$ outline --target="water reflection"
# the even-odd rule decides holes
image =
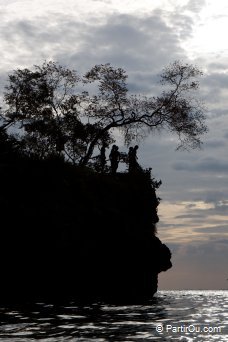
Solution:
[[[116,305],[100,302],[84,305],[80,305],[75,302],[56,304],[42,303],[28,304],[21,306],[5,306],[0,309],[0,341],[23,342],[39,339],[46,342],[63,341],[141,341],[149,340],[154,341],[170,341],[171,339],[175,341],[226,341],[228,332],[227,327],[228,319],[227,315],[228,301],[228,291],[222,291],[205,292],[201,291],[160,291],[153,299],[142,305]],[[166,325],[179,326],[195,325],[223,326],[221,333],[203,334],[192,332],[181,332],[165,331]],[[161,323],[164,329],[163,332],[156,331],[156,328]]]

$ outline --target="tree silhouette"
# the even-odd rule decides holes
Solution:
[[[9,76],[9,81],[4,96],[4,109],[3,114],[6,126],[13,123],[20,125],[21,131],[20,138],[23,143],[25,153],[43,158],[53,155],[61,155],[74,163],[85,166],[92,162],[94,151],[104,145],[108,146],[115,141],[113,134],[113,129],[120,129],[123,134],[127,145],[136,137],[140,138],[156,130],[165,129],[177,134],[180,142],[179,147],[188,148],[195,148],[201,145],[201,135],[206,132],[207,128],[204,123],[205,117],[202,104],[191,93],[199,88],[197,78],[202,75],[201,71],[195,66],[176,61],[161,72],[161,80],[164,90],[159,97],[149,97],[138,95],[129,95],[126,82],[127,78],[126,72],[121,68],[115,68],[108,64],[96,65],[82,77],[74,70],[67,69],[54,62],[46,62],[39,66],[34,66],[34,70],[20,69],[13,71]]]

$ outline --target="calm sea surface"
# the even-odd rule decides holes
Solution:
[[[0,308],[0,341],[21,342],[38,340],[47,342],[62,341],[159,341],[228,341],[228,291],[159,291],[154,298],[144,305],[138,305],[118,306],[105,303],[94,303],[90,305],[77,305],[77,302],[70,302],[63,305],[58,305],[50,303],[42,303],[28,304],[21,306],[5,306]]]

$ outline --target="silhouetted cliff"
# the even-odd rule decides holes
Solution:
[[[170,250],[155,236],[155,225],[158,220],[157,211],[158,201],[149,173],[145,172],[137,174],[119,173],[115,175],[96,173],[88,169],[83,169],[58,161],[15,161],[0,163],[1,185],[0,201],[1,215],[1,236],[0,243],[1,271],[0,300],[9,299],[34,299],[47,298],[51,300],[65,298],[88,299],[98,298],[112,300],[140,300],[151,296],[157,291],[157,274],[171,267]]]

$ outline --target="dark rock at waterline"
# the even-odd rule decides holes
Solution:
[[[0,163],[1,185],[0,202],[1,218],[0,247],[1,267],[0,300],[40,299],[55,300],[70,298],[85,300],[97,298],[111,300],[142,300],[153,296],[157,289],[157,281],[158,273],[171,267],[171,252],[155,235],[155,225],[158,221],[157,211],[158,201],[153,183],[147,173],[130,175],[126,173],[112,175],[95,173],[88,169],[83,169],[61,162],[24,161]]]

